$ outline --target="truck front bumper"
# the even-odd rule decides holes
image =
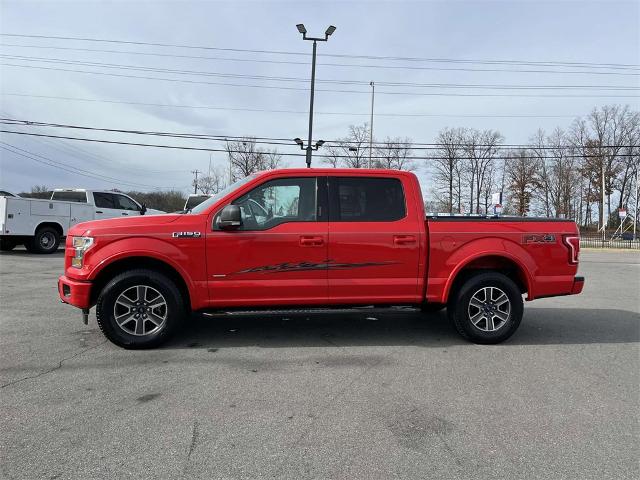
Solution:
[[[91,307],[90,299],[91,282],[80,281],[71,279],[64,275],[59,277],[58,282],[58,290],[61,301],[82,309],[87,309]]]

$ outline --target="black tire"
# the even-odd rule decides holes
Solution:
[[[509,338],[517,329],[521,322],[523,314],[523,301],[521,292],[515,283],[505,275],[495,272],[479,273],[470,278],[451,296],[448,306],[449,317],[457,330],[462,337],[474,343],[483,344],[497,344]],[[498,305],[504,299],[501,294],[506,295],[508,302]]]
[[[151,270],[141,269],[135,269],[118,275],[108,282],[99,295],[96,306],[96,312],[97,322],[102,332],[110,341],[119,346],[128,349],[136,349],[153,348],[158,346],[169,339],[183,322],[185,318],[186,311],[182,297],[174,282],[162,274]],[[155,292],[160,294],[165,303],[165,307],[150,308],[149,305],[153,305]],[[136,300],[132,300],[134,293],[139,301],[141,296],[137,287],[145,287],[146,304],[138,305]],[[132,316],[137,314],[141,317],[127,319],[126,315]],[[131,307],[123,305],[122,301],[132,303]],[[163,321],[158,325],[160,317]],[[116,320],[116,314],[121,323]]]
[[[429,302],[425,302],[427,303],[423,303],[420,307],[421,312],[429,314],[430,313],[436,313],[446,308],[448,306],[445,304]]]
[[[58,249],[60,242],[60,236],[58,232],[54,227],[45,226],[37,229],[34,237],[25,245],[30,252],[41,254],[46,254],[55,253]]]
[[[0,239],[0,251],[10,251],[14,249],[16,247],[17,243],[13,240],[5,238],[1,238],[3,239]]]

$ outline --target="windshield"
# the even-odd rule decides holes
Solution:
[[[209,198],[192,209],[188,213],[195,213],[193,214],[201,213],[205,211],[212,205],[231,192],[237,189],[251,180],[257,175],[253,174],[238,180],[219,192]]]

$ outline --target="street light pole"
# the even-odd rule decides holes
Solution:
[[[315,77],[316,59],[316,54],[317,42],[315,39],[313,42],[312,59],[311,82],[309,117],[308,136],[308,140],[306,150],[306,163],[308,168],[312,167],[311,166],[312,154],[312,146],[311,148],[312,140],[313,120],[314,98]]]
[[[371,169],[372,167],[372,144],[373,132],[374,110],[375,84],[372,80],[369,85],[372,87],[371,104],[370,130],[369,153],[369,159],[368,168]]]
[[[311,82],[309,116],[308,139],[306,148],[301,144],[296,141],[306,153],[306,163],[308,168],[311,168],[312,154],[313,150],[317,150],[324,142],[320,143],[320,141],[316,143],[315,148],[312,145],[313,119],[314,97],[315,80],[316,58],[317,42],[322,41],[326,42],[330,36],[337,28],[333,26],[330,26],[326,29],[324,38],[318,37],[307,37],[307,31],[304,24],[297,24],[296,26],[298,30],[303,36],[303,40],[313,41],[312,59]]]

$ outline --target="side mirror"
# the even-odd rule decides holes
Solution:
[[[147,213],[147,208],[145,204],[143,202],[142,206],[141,204],[140,215],[145,215],[146,211]]]
[[[241,210],[239,206],[230,204],[224,207],[220,215],[218,225],[220,229],[224,230],[228,230],[235,229],[242,226],[242,221]]]

